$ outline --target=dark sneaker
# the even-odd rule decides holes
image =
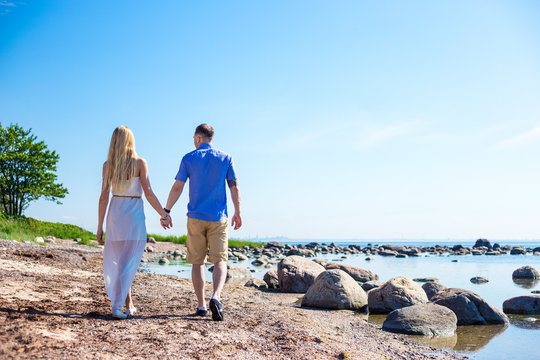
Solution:
[[[197,309],[195,314],[198,316],[199,316],[203,317],[207,315],[208,311],[206,309],[202,309],[198,308]]]
[[[215,321],[223,321],[223,313],[222,309],[223,307],[219,300],[212,298],[210,301],[209,306],[212,313],[212,319]]]

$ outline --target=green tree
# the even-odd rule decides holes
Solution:
[[[31,133],[31,129],[26,130],[15,124],[4,128],[0,122],[0,205],[3,212],[8,215],[21,215],[31,202],[43,197],[48,200],[55,201],[59,204],[58,198],[64,198],[68,191],[62,184],[55,183],[57,178],[56,171],[56,165],[60,156],[54,151],[48,150],[47,145],[42,141],[37,141],[37,137]]]

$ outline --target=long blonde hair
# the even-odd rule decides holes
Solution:
[[[135,149],[135,144],[134,135],[128,127],[124,126],[119,126],[114,131],[111,139],[107,162],[107,166],[106,181],[107,185],[111,185],[115,188],[121,189],[125,187],[130,179],[135,176],[137,155]]]

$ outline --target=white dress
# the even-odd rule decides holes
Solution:
[[[145,247],[147,238],[143,205],[142,190],[139,177],[133,177],[122,191],[112,188],[113,196],[109,206],[106,223],[106,230],[103,260],[103,266],[106,290],[112,303],[112,308],[120,310],[122,308],[141,260]]]

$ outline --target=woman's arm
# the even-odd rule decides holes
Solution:
[[[147,200],[150,204],[162,218],[166,218],[169,216],[164,210],[159,201],[155,195],[151,187],[148,175],[148,169],[146,160],[142,158],[138,158],[138,165],[140,170],[139,174],[141,183],[145,196]]]
[[[99,199],[98,214],[98,226],[96,236],[97,234],[97,239],[98,243],[103,244],[103,224],[107,207],[109,200],[110,184],[107,184],[106,177],[107,179],[108,165],[105,161],[103,166],[102,175],[102,189],[101,194]]]

